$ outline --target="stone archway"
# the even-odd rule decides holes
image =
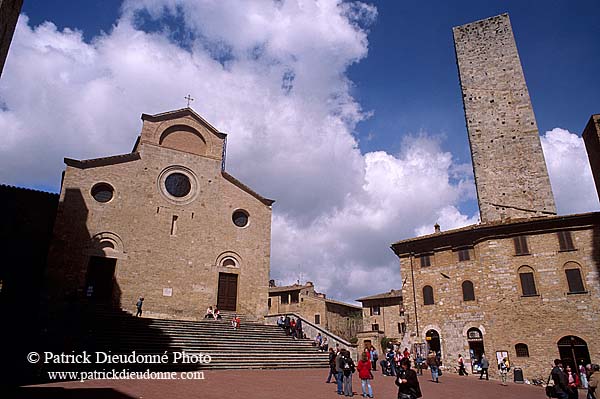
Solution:
[[[576,365],[583,363],[584,365],[590,363],[590,355],[586,341],[576,336],[569,335],[561,338],[557,343],[560,358],[563,362],[563,366],[570,365],[572,370],[577,370]]]

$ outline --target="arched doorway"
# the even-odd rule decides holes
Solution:
[[[570,365],[573,370],[576,370],[576,364],[587,364],[591,363],[587,343],[581,338],[574,336],[565,336],[559,340],[557,344],[558,346],[560,359],[563,361],[563,366]]]
[[[426,340],[428,351],[433,351],[437,354],[441,356],[441,342],[439,333],[436,330],[432,329],[426,332]]]
[[[477,328],[470,328],[467,332],[467,339],[469,346],[469,354],[472,368],[473,372],[478,371],[481,358],[485,351],[482,332]]]

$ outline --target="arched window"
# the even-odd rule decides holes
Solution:
[[[432,305],[434,304],[434,300],[433,289],[431,286],[428,285],[423,287],[423,295],[424,305]]]
[[[519,275],[522,293],[523,296],[534,296],[538,295],[534,275],[534,271],[531,267],[527,266],[523,266],[518,270]]]
[[[463,302],[464,301],[473,301],[475,300],[474,287],[473,283],[471,281],[467,280],[462,283]]]
[[[578,293],[584,293],[585,289],[582,278],[580,269],[578,264],[574,262],[568,262],[565,266],[565,272],[569,290],[569,294]]]
[[[518,357],[529,357],[529,354],[528,347],[526,344],[522,343],[519,343],[515,345],[515,350],[517,358]]]

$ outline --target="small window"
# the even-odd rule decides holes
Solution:
[[[315,314],[314,317],[314,323],[317,325],[321,324],[320,323],[320,316],[319,314]]]
[[[469,261],[470,259],[470,253],[469,249],[462,249],[458,251],[458,255],[459,261]]]
[[[377,324],[372,324],[372,331],[374,331],[378,332],[379,330],[379,325]]]
[[[569,289],[569,293],[584,293],[585,291],[581,275],[581,272],[579,268],[571,268],[569,269],[565,269],[566,276],[568,284]]]
[[[570,231],[561,231],[557,233],[559,241],[559,245],[560,251],[571,251],[575,249],[573,243],[572,236]]]
[[[406,324],[404,322],[400,322],[399,324],[398,322],[398,332],[399,334],[403,334],[406,333]]]
[[[462,283],[463,302],[464,301],[474,301],[475,299],[474,290],[474,286],[472,282],[468,280],[467,280]]]
[[[420,256],[420,261],[421,267],[429,267],[431,266],[431,262],[430,255],[424,255]]]
[[[279,297],[281,297],[281,303],[284,304],[289,304],[289,298],[288,294],[283,294]]]
[[[428,285],[423,287],[423,295],[424,305],[432,305],[434,304],[434,300],[433,289],[431,286]]]
[[[515,350],[517,358],[518,357],[529,357],[529,354],[528,347],[526,344],[522,343],[519,343],[515,345]]]
[[[372,306],[370,309],[370,315],[372,316],[376,315],[380,315],[380,306]]]
[[[537,292],[534,275],[533,270],[529,268],[523,268],[523,271],[519,271],[519,275],[522,291],[522,296],[536,296]]]
[[[272,299],[270,298],[268,298],[268,307],[271,308],[272,304]]]
[[[106,183],[98,183],[92,187],[91,194],[93,198],[97,201],[101,203],[106,203],[110,201],[113,197],[114,190],[113,187]]]
[[[526,236],[519,236],[514,238],[515,254],[518,255],[528,255],[529,253]]]

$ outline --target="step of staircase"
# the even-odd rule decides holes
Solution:
[[[234,330],[228,321],[234,316],[233,312],[221,312],[225,320],[215,320],[203,319],[198,321],[161,319],[144,317],[138,318],[124,311],[101,308],[90,311],[87,316],[87,330],[86,344],[95,350],[117,354],[129,354],[134,351],[138,354],[157,354],[183,352],[188,354],[199,353],[209,355],[211,360],[208,364],[204,363],[189,365],[162,365],[162,369],[170,367],[175,370],[185,367],[189,369],[199,369],[288,368],[305,368],[328,367],[328,354],[321,352],[314,347],[311,340],[303,339],[297,340],[287,336],[279,326],[260,324],[243,315],[238,315],[242,321],[239,329]]]

